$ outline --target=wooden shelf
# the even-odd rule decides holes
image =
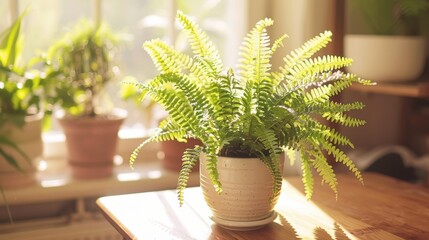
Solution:
[[[420,79],[416,81],[404,83],[382,82],[377,82],[377,84],[373,86],[365,86],[357,84],[352,85],[351,90],[369,93],[385,94],[390,95],[406,97],[420,98],[429,99],[429,76],[425,74],[425,76]]]
[[[384,94],[389,95],[404,97],[408,97],[425,99],[429,99],[429,57],[426,61],[425,71],[421,74],[423,75],[414,81],[406,82],[379,82],[375,79],[371,79],[377,84],[373,86],[365,86],[357,84],[352,85],[350,89],[356,91],[368,93]]]

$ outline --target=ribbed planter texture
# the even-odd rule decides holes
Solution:
[[[114,166],[114,157],[116,153],[118,134],[120,127],[127,116],[127,112],[122,109],[116,109],[111,115],[103,117],[87,118],[70,118],[62,116],[58,116],[59,123],[63,129],[66,139],[68,154],[68,162],[71,168],[73,177],[80,179],[92,179],[109,177],[113,174]]]
[[[267,167],[257,158],[240,158],[218,157],[218,163],[217,163],[220,181],[222,185],[223,190],[221,194],[216,193],[216,192],[206,170],[206,159],[203,153],[200,158],[200,182],[206,202],[212,212],[212,220],[222,227],[235,230],[250,230],[260,228],[273,221],[277,215],[273,210],[278,200],[278,196],[271,200],[273,193],[273,180]]]
[[[18,128],[10,124],[6,124],[0,131],[10,137],[11,140],[28,156],[30,160],[28,160],[23,157],[14,149],[6,146],[1,148],[8,154],[14,157],[23,171],[18,171],[5,160],[0,157],[0,187],[7,189],[25,187],[36,183],[37,168],[36,167],[37,163],[43,155],[43,144],[41,135],[42,131],[42,114],[28,116],[25,120],[26,122],[22,128]]]
[[[344,42],[344,55],[353,59],[354,61],[352,65],[348,67],[348,71],[358,75],[358,76],[378,82],[386,81],[387,82],[401,82],[417,80],[422,75],[425,64],[426,52],[425,48],[426,44],[425,38],[417,36],[393,36],[371,35],[345,35]]]

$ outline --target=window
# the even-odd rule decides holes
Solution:
[[[210,35],[227,63],[234,62],[235,55],[227,54],[233,52],[225,47],[232,41],[241,41],[242,36],[237,36],[237,29],[246,27],[226,23],[232,18],[241,18],[240,9],[227,10],[234,6],[226,0],[126,0],[122,1],[112,0],[8,0],[0,0],[0,14],[5,18],[11,14],[17,15],[27,8],[28,12],[24,20],[23,32],[24,36],[24,61],[45,50],[57,39],[61,37],[69,28],[81,18],[94,19],[97,14],[115,30],[131,35],[131,41],[124,44],[119,56],[118,61],[122,76],[131,75],[139,81],[144,81],[156,75],[156,70],[148,55],[141,49],[144,41],[155,38],[163,38],[182,50],[187,47],[183,36],[179,34],[178,27],[174,20],[176,9],[180,9],[187,14],[196,18],[201,27]],[[113,99],[115,106],[125,108],[129,111],[129,116],[125,123],[123,128],[141,129],[149,127],[142,125],[148,113],[142,112],[142,107],[138,107],[134,103],[122,101],[119,96],[117,82],[111,84],[109,91]],[[10,21],[0,21],[0,30],[5,29]],[[60,130],[54,121],[54,130]]]

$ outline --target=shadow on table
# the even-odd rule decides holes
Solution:
[[[211,240],[234,239],[249,239],[254,235],[257,230],[258,234],[258,239],[283,239],[294,240],[303,239],[298,236],[300,235],[295,229],[287,220],[283,215],[279,214],[278,221],[272,223],[260,229],[249,231],[234,231],[225,229],[215,224],[212,225],[212,232],[209,238]],[[334,223],[334,236],[331,236],[328,231],[320,227],[313,228],[313,239],[322,240],[351,240],[347,236],[344,231],[338,223]]]

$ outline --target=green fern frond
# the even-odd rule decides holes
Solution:
[[[329,165],[326,158],[322,152],[317,150],[312,150],[314,151],[309,151],[313,159],[312,163],[314,168],[317,172],[322,178],[322,183],[327,183],[336,196],[338,195],[337,185],[338,185],[337,179],[333,169],[331,165]]]
[[[302,139],[312,139],[317,145],[323,142],[327,141],[333,144],[338,145],[348,146],[354,149],[354,146],[351,141],[340,133],[333,129],[316,121],[317,120],[308,119],[304,125],[300,127],[301,136],[298,136]]]
[[[349,127],[355,127],[364,125],[367,122],[364,120],[360,119],[349,116],[343,113],[338,113],[340,112],[334,113],[329,112],[322,115],[326,119],[335,123],[339,123],[344,126]]]
[[[350,158],[341,150],[332,144],[330,143],[323,143],[322,147],[326,150],[328,154],[333,156],[336,162],[342,163],[343,164],[348,167],[348,168],[355,176],[359,181],[363,183],[363,178],[360,171],[359,170]]]
[[[271,48],[271,52],[274,53],[278,48],[283,47],[283,43],[284,39],[288,37],[288,35],[286,34],[284,34],[281,36],[277,39],[276,39]]]
[[[242,94],[243,90],[239,81],[233,74],[232,71],[229,71],[227,76],[220,76],[217,83],[215,91],[218,93],[215,102],[214,106],[218,106],[215,110],[214,116],[219,123],[219,125],[228,126],[232,127],[236,121],[242,113],[242,106],[239,96]]]
[[[177,18],[179,22],[182,26],[184,31],[187,33],[188,39],[192,49],[195,54],[200,56],[213,63],[214,68],[219,75],[223,69],[223,65],[219,53],[205,32],[201,30],[197,24],[192,21],[185,15],[181,11],[177,11]]]
[[[282,183],[283,179],[282,175],[280,171],[280,167],[279,156],[277,156],[274,160],[270,157],[261,157],[262,162],[266,165],[270,172],[272,179],[273,183],[272,187],[273,187],[272,193],[271,200],[275,199],[280,195],[281,191]]]
[[[295,65],[303,60],[311,57],[317,52],[321,49],[325,47],[331,41],[332,33],[329,31],[325,31],[325,32],[309,40],[300,47],[290,52],[284,59],[285,65],[278,70],[280,71],[273,72],[272,75],[279,83],[286,78],[284,77],[289,74],[289,69],[292,69]]]
[[[167,74],[162,74],[153,79],[145,85],[140,85],[140,87],[146,90],[148,95],[163,106],[167,110],[174,121],[188,131],[196,133],[198,132],[201,118],[203,118],[203,109],[196,109],[195,106],[209,110],[209,105],[206,98],[198,91],[198,87],[183,76],[171,73]]]
[[[314,75],[324,73],[322,72],[330,71],[338,69],[352,65],[353,60],[349,58],[327,55],[326,56],[318,57],[314,59],[307,59],[302,61],[298,63],[293,67],[288,70],[290,74],[286,75],[285,79],[289,81],[299,81],[306,78],[306,77]]]
[[[366,106],[361,102],[358,101],[354,102],[345,104],[343,103],[329,102],[325,109],[325,112],[335,113],[336,112],[348,112],[354,110],[360,110],[364,108]]]
[[[164,42],[159,39],[153,39],[155,40],[148,41],[143,44],[143,47],[147,53],[148,53],[158,70],[161,74],[173,72],[192,75],[201,76],[201,70],[198,64],[195,63],[191,57],[176,50],[169,46]],[[184,71],[187,70],[187,72]]]
[[[302,174],[302,181],[304,185],[304,189],[306,197],[308,200],[312,198],[314,182],[313,175],[311,169],[311,165],[310,160],[306,153],[302,151],[301,152],[301,158],[302,164],[301,162]]]
[[[183,139],[186,134],[186,130],[179,128],[175,128],[174,124],[168,123],[163,126],[163,128],[160,128],[156,130],[154,134],[151,135],[151,137],[144,141],[137,147],[134,149],[130,157],[129,162],[131,168],[133,168],[133,166],[138,156],[141,149],[148,144],[152,142],[166,141],[171,140],[179,140]]]
[[[331,90],[332,92],[331,86],[324,85],[317,88],[312,89],[304,94],[304,99],[307,104],[317,103],[321,103],[322,104],[328,101],[329,102]]]
[[[217,168],[217,157],[216,152],[215,150],[207,149],[206,153],[206,169],[211,180],[213,184],[215,191],[220,194],[222,191],[222,185],[219,179],[219,174]]]
[[[194,149],[186,149],[183,155],[182,156],[182,167],[179,174],[178,182],[176,190],[177,190],[179,203],[181,207],[182,206],[184,201],[184,190],[187,186],[187,181],[188,183],[189,176],[193,168],[198,161],[201,153],[202,151],[202,146],[197,146],[196,145]]]
[[[258,115],[261,116],[264,111],[267,107],[264,103],[266,98],[270,96],[273,90],[273,82],[269,76],[271,67],[270,60],[272,56],[272,52],[270,46],[270,40],[266,28],[270,26],[274,23],[271,19],[266,18],[258,22],[243,41],[240,51],[240,56],[238,68],[241,81],[246,84],[245,93],[247,99],[251,98],[249,108],[246,112],[250,113],[254,110],[251,109],[256,109]]]
[[[320,133],[323,134],[323,138],[327,140],[333,144],[338,145],[348,146],[353,149],[354,147],[353,143],[345,136],[338,132],[334,129],[324,125],[320,124],[319,123],[320,129]]]
[[[357,127],[366,124],[366,121],[361,119],[355,118],[347,115],[343,113],[338,113],[334,114],[328,114],[324,115],[325,119],[332,121],[332,122],[339,123],[344,126],[349,127]]]

